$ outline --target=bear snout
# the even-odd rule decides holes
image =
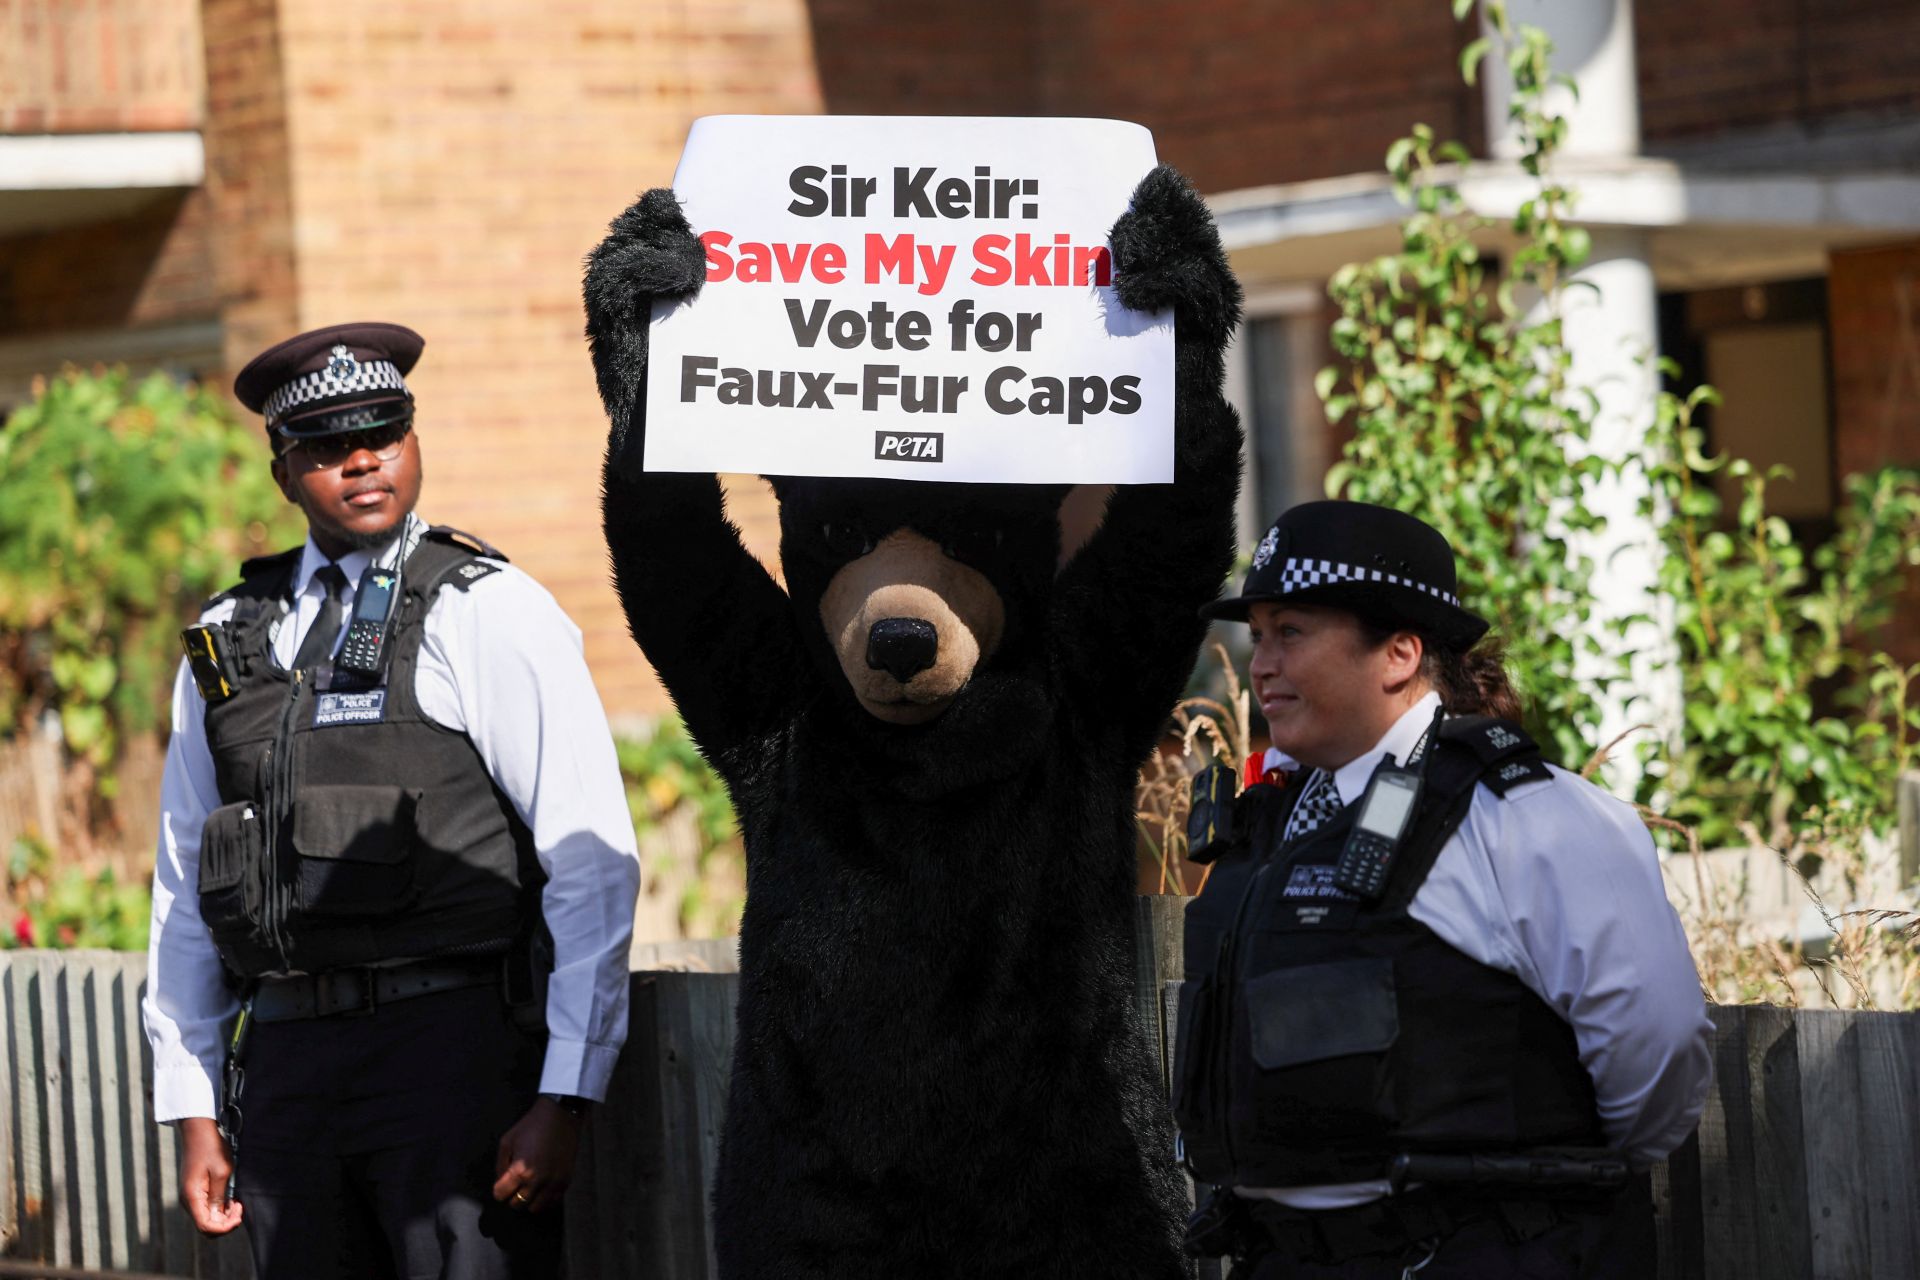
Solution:
[[[885,671],[902,684],[933,665],[938,654],[939,641],[938,630],[932,623],[920,618],[892,617],[876,621],[869,631],[866,660],[870,669]]]

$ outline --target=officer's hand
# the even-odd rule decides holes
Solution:
[[[228,1181],[233,1171],[233,1160],[212,1118],[197,1117],[184,1120],[178,1125],[183,1144],[181,1183],[181,1200],[194,1225],[200,1232],[212,1236],[224,1235],[240,1225],[244,1215],[242,1205],[236,1200],[227,1200]]]
[[[502,1137],[498,1149],[493,1196],[511,1207],[537,1213],[559,1205],[569,1184],[579,1144],[582,1120],[543,1097],[538,1099],[524,1116]]]

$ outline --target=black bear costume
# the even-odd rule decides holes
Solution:
[[[1162,1081],[1131,1000],[1136,775],[1189,677],[1205,628],[1198,614],[1231,567],[1240,426],[1221,393],[1224,353],[1241,299],[1206,207],[1170,168],[1145,177],[1111,235],[1118,298],[1133,310],[1176,312],[1175,482],[1119,487],[1093,537],[1061,568],[1060,487],[777,477],[785,591],[742,546],[714,476],[641,470],[650,302],[694,295],[704,277],[704,255],[670,190],[652,190],[618,218],[590,260],[584,289],[596,377],[612,424],[605,474],[604,526],[629,627],[733,797],[749,858],[737,1041],[715,1198],[716,1245],[723,1277],[1072,1277],[1171,1280],[1187,1273],[1177,1246],[1186,1203]]]

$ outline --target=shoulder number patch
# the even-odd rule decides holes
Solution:
[[[500,571],[501,565],[481,560],[476,560],[458,567],[446,580],[464,590],[485,577]]]
[[[1508,762],[1490,770],[1483,776],[1482,781],[1497,795],[1504,796],[1514,788],[1531,781],[1548,781],[1552,779],[1552,773],[1544,761],[1538,755],[1530,755]]]

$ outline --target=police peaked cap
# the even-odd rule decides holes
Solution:
[[[1322,605],[1346,609],[1372,621],[1421,632],[1441,647],[1465,652],[1488,631],[1489,622],[1463,608],[1458,597],[1455,557],[1441,533],[1414,517],[1390,508],[1350,501],[1318,501],[1290,507],[1269,529],[1258,546],[1240,593],[1202,607],[1202,617],[1247,621],[1249,606],[1260,602]]]
[[[382,426],[411,418],[414,400],[403,379],[419,359],[425,340],[411,329],[395,324],[367,322],[331,326],[306,332],[275,345],[251,360],[235,379],[234,394],[249,409],[264,416],[268,433],[278,439],[292,441]]]

